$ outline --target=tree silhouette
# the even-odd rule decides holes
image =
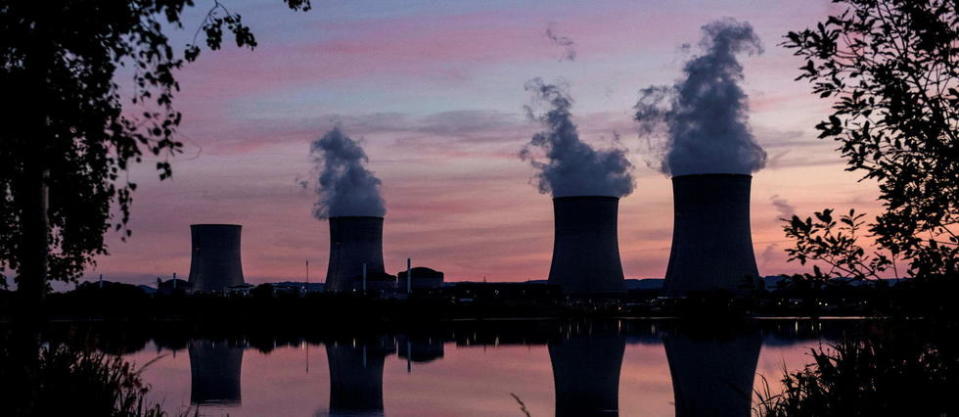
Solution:
[[[0,272],[15,272],[19,292],[34,305],[47,290],[47,279],[74,280],[96,255],[107,253],[102,235],[111,227],[129,236],[128,221],[135,184],[126,177],[124,172],[146,154],[161,157],[156,167],[162,180],[172,175],[169,158],[182,150],[175,133],[182,117],[172,103],[179,86],[175,71],[200,56],[199,40],[212,50],[220,49],[225,32],[232,34],[236,46],[252,48],[258,45],[249,27],[220,1],[214,0],[192,43],[179,50],[173,46],[164,31],[182,27],[181,15],[196,4],[191,0],[138,0],[116,1],[68,0],[13,0],[0,3],[0,91],[4,91],[3,120],[0,136]],[[125,67],[132,72],[132,98],[123,96],[117,75]],[[309,0],[283,0],[292,10],[309,10]],[[118,207],[117,215],[110,214],[112,204]]]
[[[788,33],[784,45],[806,61],[797,79],[811,82],[814,94],[833,100],[833,113],[816,126],[821,138],[830,138],[839,142],[838,150],[848,162],[847,170],[864,172],[864,179],[877,181],[884,210],[868,228],[880,246],[909,261],[910,276],[926,278],[956,276],[959,271],[959,12],[959,3],[947,0],[834,0],[846,8],[842,13],[829,17],[814,28]],[[800,230],[795,227],[810,222],[794,219],[787,222],[787,232]],[[821,247],[827,253],[836,248]]]

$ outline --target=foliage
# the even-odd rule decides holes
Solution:
[[[880,246],[909,260],[909,275],[926,278],[957,275],[959,265],[959,114],[959,3],[947,0],[833,0],[846,9],[812,28],[788,33],[784,45],[806,60],[798,79],[812,83],[814,93],[833,100],[832,114],[816,126],[821,138],[829,138],[839,142],[838,150],[848,162],[847,170],[864,172],[864,179],[877,180],[884,211],[869,228]],[[821,249],[827,253],[839,247],[826,245]]]
[[[835,278],[870,279],[879,279],[881,273],[896,265],[890,258],[882,254],[867,255],[865,250],[858,242],[859,235],[864,223],[863,219],[865,215],[851,210],[835,219],[831,208],[815,213],[815,221],[811,218],[802,219],[795,215],[784,226],[785,235],[795,241],[795,247],[785,249],[789,261],[797,261],[804,265],[808,262],[813,261],[824,263],[829,268],[825,270],[814,264],[812,273],[805,273],[801,277],[808,281],[826,283]]]
[[[107,253],[102,235],[112,227],[127,236],[131,201],[137,186],[124,175],[131,164],[141,162],[145,154],[160,158],[156,165],[161,180],[173,174],[168,158],[182,150],[175,134],[182,117],[172,104],[179,87],[175,72],[186,63],[197,59],[200,52],[197,38],[178,53],[164,31],[182,27],[181,18],[194,4],[193,0],[143,0],[109,1],[60,0],[43,1],[13,0],[0,3],[0,88],[8,99],[2,110],[4,128],[0,133],[0,271],[16,271],[25,276],[32,265],[36,275],[71,281],[98,255]],[[219,1],[215,0],[196,35],[203,33],[202,41],[212,50],[220,49],[225,31],[231,33],[237,46],[253,48],[257,43],[249,27]],[[310,0],[283,0],[293,10],[308,10]],[[116,76],[132,72],[131,91],[122,88]],[[49,203],[41,203],[38,196],[47,194]],[[118,209],[117,215],[110,214],[113,203]]]
[[[32,350],[39,354],[34,371],[36,384],[24,387],[19,372],[23,372],[22,366],[26,361],[13,357],[8,349],[0,349],[0,376],[5,381],[4,392],[11,394],[19,393],[25,389],[29,391],[23,395],[11,397],[0,404],[0,414],[13,416],[26,415],[70,415],[124,417],[161,417],[169,415],[157,404],[149,403],[146,398],[150,388],[142,379],[141,373],[150,363],[138,368],[119,357],[97,352],[78,350],[62,345],[55,345]],[[6,387],[5,383],[20,384],[20,387]],[[23,404],[28,397],[33,404]],[[189,415],[187,410],[180,415]]]
[[[771,395],[768,389],[759,395],[757,414],[762,417],[863,416],[890,415],[933,416],[955,415],[957,407],[951,396],[959,387],[959,351],[951,336],[954,329],[941,328],[930,330],[926,324],[901,323],[861,337],[850,337],[831,347],[812,349],[813,362],[801,370],[787,373],[782,381],[785,387],[783,394]]]

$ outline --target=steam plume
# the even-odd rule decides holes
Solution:
[[[660,169],[667,174],[678,175],[716,173],[748,174],[765,167],[766,153],[755,141],[748,124],[748,111],[747,96],[739,84],[743,79],[743,69],[737,59],[738,54],[762,54],[762,47],[750,23],[728,19],[722,19],[702,26],[703,37],[699,44],[702,54],[691,58],[684,66],[684,77],[671,86],[652,86],[642,90],[635,117],[639,124],[640,136],[650,140],[651,147],[663,154]]]
[[[314,206],[314,216],[318,219],[341,216],[372,216],[381,217],[385,215],[385,204],[380,194],[380,180],[364,166],[368,161],[368,157],[358,143],[346,136],[337,126],[311,144],[311,154],[319,174],[316,190],[319,196]]]
[[[527,145],[520,151],[520,157],[540,171],[535,176],[540,193],[551,193],[555,197],[578,196],[610,196],[621,197],[631,193],[635,185],[631,172],[633,166],[628,160],[623,149],[596,150],[580,140],[575,124],[572,122],[570,110],[572,101],[565,89],[555,85],[545,83],[537,78],[527,83],[525,88],[533,94],[535,103],[544,104],[550,108],[545,114],[535,115],[531,108],[526,108],[531,118],[540,122],[545,126],[546,130],[535,134]],[[546,161],[539,160],[533,155],[535,147],[545,151]]]
[[[545,33],[547,37],[553,44],[562,48],[564,53],[560,59],[560,61],[575,61],[576,57],[576,51],[574,47],[575,43],[570,37],[558,35],[554,29],[554,25],[552,22],[548,25]]]
[[[794,206],[787,200],[777,194],[770,197],[770,201],[776,209],[779,215],[779,219],[789,219],[795,214],[796,210]]]

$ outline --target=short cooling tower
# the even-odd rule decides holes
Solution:
[[[191,224],[192,252],[189,280],[193,291],[204,292],[213,292],[220,291],[233,286],[244,284],[241,256],[241,226],[224,224]]]
[[[618,249],[618,198],[597,196],[554,197],[554,243],[551,267],[548,280],[550,284],[559,285],[566,294],[606,294],[624,292],[624,277]]]
[[[191,341],[188,348],[189,353],[191,376],[191,403],[197,405],[217,404],[222,405],[230,405],[241,404],[241,371],[243,352],[243,348],[229,345],[224,342],[198,341]]]
[[[624,336],[619,334],[613,329],[594,328],[571,332],[560,340],[549,342],[548,347],[554,379],[555,395],[555,417],[615,417],[619,415],[618,402],[620,373],[626,342]]]
[[[384,340],[370,343],[350,343],[346,344],[334,343],[326,345],[330,379],[330,397],[329,416],[383,416],[383,373],[385,357],[394,351],[391,344]]]
[[[753,383],[761,348],[762,338],[757,330],[733,335],[711,336],[679,333],[666,335],[663,339],[674,391],[675,417],[695,417],[704,416],[727,417],[749,417],[751,413],[751,403],[753,396]]]
[[[386,275],[384,266],[382,237],[383,233],[383,217],[360,216],[329,217],[330,235],[330,254],[326,284],[327,291],[336,292],[349,292],[361,289],[364,263],[366,266],[367,277],[381,277]]]
[[[686,295],[690,292],[724,290],[736,293],[743,293],[756,288],[759,277],[752,244],[750,226],[750,190],[751,176],[735,174],[679,175],[672,178],[674,201],[674,224],[672,246],[665,279],[664,288],[668,295],[679,296]]]

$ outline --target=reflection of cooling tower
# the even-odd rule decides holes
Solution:
[[[554,245],[549,280],[550,284],[559,285],[565,293],[582,294],[596,294],[624,292],[624,277],[619,255],[617,228],[618,205],[619,199],[615,197],[588,196],[586,197],[562,197],[554,198]]]
[[[368,345],[327,344],[326,348],[330,371],[330,416],[366,416],[383,415],[383,370],[385,358],[392,350],[383,343]]]
[[[242,347],[230,346],[223,342],[197,341],[191,341],[188,348],[189,352],[191,375],[191,403],[203,405],[208,404],[219,404],[226,405],[241,403],[241,368],[243,353]]]
[[[189,281],[193,290],[202,292],[221,291],[226,288],[244,283],[241,259],[241,225],[214,224],[191,225],[192,253]]]
[[[377,277],[385,275],[382,244],[383,217],[361,216],[329,217],[330,233],[330,254],[326,284],[327,291],[338,292],[347,292],[360,289],[362,285],[363,264],[366,264],[368,277]]]
[[[750,417],[753,382],[760,352],[762,338],[759,331],[730,338],[720,339],[699,339],[680,334],[664,336],[664,343],[673,385],[676,410],[676,417],[699,417],[706,416],[729,417]]]
[[[673,177],[674,210],[674,224],[672,246],[663,289],[670,295],[684,295],[691,291],[727,290],[734,292],[743,292],[756,287],[758,280],[758,273],[753,250],[750,227],[750,188],[751,176],[735,174],[706,174]]]
[[[625,347],[625,337],[610,332],[576,335],[558,342],[550,342],[548,346],[554,378],[556,417],[618,417],[618,391],[620,371]]]

